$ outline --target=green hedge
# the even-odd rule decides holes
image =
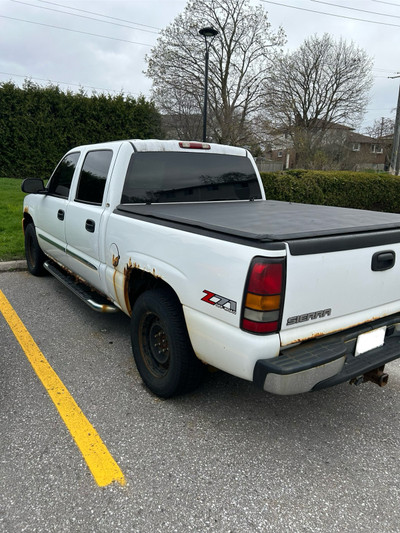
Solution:
[[[364,172],[330,171],[291,170],[273,173],[261,173],[262,178],[267,198],[284,201],[356,208],[360,209],[400,213],[400,177],[389,175],[385,173],[376,174]]]
[[[24,87],[20,88],[10,82],[0,84],[0,176],[12,177],[48,177],[61,157],[70,149],[78,145],[122,139],[145,138],[159,138],[161,134],[161,118],[153,103],[142,97],[134,98],[120,94],[114,96],[99,94],[89,97],[83,92],[76,93],[64,92],[57,86],[40,87],[30,82],[25,82]]]

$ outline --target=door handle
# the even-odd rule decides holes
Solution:
[[[95,229],[95,222],[93,220],[89,219],[87,219],[85,224],[85,228],[88,232],[93,233],[94,233]]]
[[[375,253],[372,257],[371,268],[374,271],[384,271],[390,269],[395,265],[396,255],[394,251],[384,251]]]
[[[62,221],[64,220],[65,214],[64,210],[59,209],[57,213],[57,218]]]

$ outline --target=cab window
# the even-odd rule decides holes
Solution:
[[[176,152],[140,152],[132,155],[128,168],[121,200],[121,203],[155,203],[241,200],[258,199],[262,197],[256,173],[248,157],[223,154]]]
[[[48,183],[48,193],[57,196],[64,198],[68,198],[72,180],[80,154],[79,152],[73,152],[64,157],[56,168]]]

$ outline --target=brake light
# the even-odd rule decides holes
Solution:
[[[284,269],[285,264],[284,259],[269,259],[257,257],[251,263],[245,289],[243,304],[241,326],[243,330],[261,334],[277,332],[279,329],[283,305]]]
[[[211,149],[211,148],[210,144],[206,143],[196,142],[189,142],[185,141],[183,142],[179,142],[179,143],[180,148],[191,149],[202,149],[207,150]]]

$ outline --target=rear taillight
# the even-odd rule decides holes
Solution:
[[[284,267],[285,263],[284,259],[269,259],[257,257],[251,263],[246,285],[243,303],[241,327],[243,330],[258,334],[273,333],[279,330],[283,304],[283,295],[285,271]]]

